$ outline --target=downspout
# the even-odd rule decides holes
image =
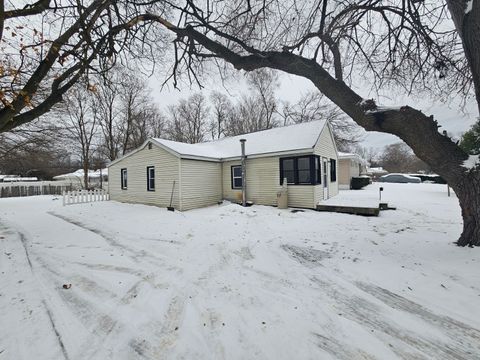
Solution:
[[[242,206],[246,207],[246,164],[245,145],[246,139],[240,139],[241,145],[241,157],[242,177]]]

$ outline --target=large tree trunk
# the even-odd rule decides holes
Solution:
[[[476,171],[471,173],[462,180],[458,185],[453,188],[459,200],[462,212],[463,222],[463,231],[457,244],[461,246],[480,246],[480,172]]]

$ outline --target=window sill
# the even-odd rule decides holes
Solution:
[[[287,186],[315,186],[320,185],[322,184],[317,184],[305,183],[301,183],[297,184],[293,183],[287,183]],[[279,185],[282,186],[282,184]]]

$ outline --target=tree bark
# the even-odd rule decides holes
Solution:
[[[463,231],[457,243],[460,246],[480,246],[480,172],[477,171],[470,174],[463,179],[454,190],[459,200],[462,212],[463,222]]]

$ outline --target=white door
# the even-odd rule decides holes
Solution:
[[[328,159],[324,158],[323,159],[323,198],[324,200],[329,198],[328,187]]]

